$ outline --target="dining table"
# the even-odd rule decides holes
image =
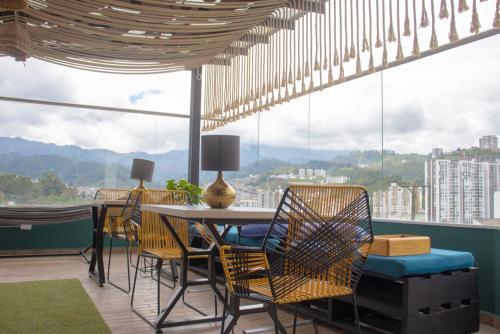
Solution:
[[[180,320],[169,319],[169,316],[177,303],[188,288],[193,286],[208,285],[220,300],[225,304],[225,298],[217,287],[215,260],[219,248],[225,244],[224,237],[231,227],[255,224],[260,224],[264,221],[271,222],[276,213],[275,209],[233,206],[225,209],[216,209],[201,205],[163,205],[141,204],[141,211],[159,214],[162,221],[181,249],[183,256],[181,261],[179,277],[179,284],[154,321],[154,327],[158,330],[170,327],[192,325],[209,322],[222,321],[223,317],[209,316]],[[199,279],[188,279],[188,256],[197,255],[196,251],[189,251],[187,246],[182,241],[172,223],[172,219],[180,219],[186,223],[197,222],[206,226],[210,231],[214,240],[208,249],[202,251],[208,255],[208,268],[206,277]],[[240,306],[232,304],[233,310],[225,320],[224,333],[231,331],[239,315],[261,312],[266,306],[261,304]],[[218,229],[222,225],[225,229]],[[286,333],[283,328],[279,329]]]

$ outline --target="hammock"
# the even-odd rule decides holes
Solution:
[[[0,225],[14,226],[23,224],[38,225],[43,225],[65,223],[91,218],[91,207],[88,205],[81,205],[83,206],[59,207],[17,207],[13,208],[9,207],[0,207]]]

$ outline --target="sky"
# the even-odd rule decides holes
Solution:
[[[213,133],[239,134],[244,143],[307,148],[350,150],[363,150],[384,148],[403,153],[429,153],[434,146],[448,150],[476,145],[479,137],[489,134],[500,135],[500,34],[483,40],[375,74],[338,85],[275,107],[271,110],[231,124]],[[31,58],[25,64],[0,56],[0,96],[4,96],[149,110],[185,114],[189,114],[190,72],[151,75],[121,75],[96,73],[59,66]],[[176,149],[186,149],[188,144],[188,120],[165,117],[31,105],[0,101],[0,136],[19,137],[62,145],[74,144],[87,148],[105,148],[120,152],[146,151],[150,153],[159,153]],[[384,104],[382,109],[381,97],[382,75]]]

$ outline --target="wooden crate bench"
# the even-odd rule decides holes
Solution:
[[[360,315],[360,319],[363,324],[363,333],[400,333],[404,334],[439,333],[464,333],[475,332],[479,330],[479,304],[478,269],[471,265],[466,267],[450,269],[440,272],[435,272],[437,268],[431,268],[429,274],[415,274],[410,276],[396,277],[371,271],[365,272],[360,281],[356,295]],[[350,331],[354,330],[353,323],[352,298],[346,297],[315,301],[301,305],[301,312],[315,318],[330,324]]]

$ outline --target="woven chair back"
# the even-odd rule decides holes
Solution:
[[[147,249],[158,249],[179,248],[175,240],[162,221],[160,217],[157,213],[146,212],[142,212],[139,236],[140,241],[139,246],[140,250]],[[175,205],[186,205],[190,204],[188,192],[180,190],[142,190],[142,204]],[[188,223],[181,219],[168,217],[170,222],[181,239],[184,245],[188,246]]]
[[[321,292],[320,294],[334,286],[343,287],[354,290],[365,265],[369,245],[373,240],[373,235],[368,196],[364,187],[343,185],[292,185],[285,191],[279,207],[264,242],[264,246],[270,257],[270,270],[271,286],[274,300],[280,300],[293,292],[305,295]]]
[[[104,231],[109,234],[113,236],[113,231],[123,231],[123,221],[122,217],[123,209],[122,207],[108,207],[107,210],[104,225]],[[95,193],[94,199],[99,200],[127,200],[130,194],[130,190],[122,189],[100,189]]]

